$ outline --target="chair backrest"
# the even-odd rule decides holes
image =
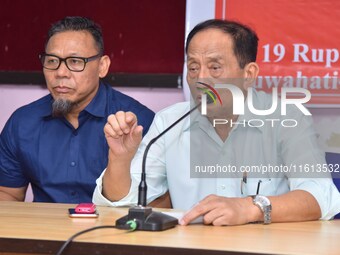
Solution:
[[[334,184],[335,184],[339,191],[340,193],[340,154],[338,153],[336,153],[326,152],[326,161],[329,166],[329,167],[333,167],[332,176]],[[340,213],[336,215],[335,218],[340,219]]]

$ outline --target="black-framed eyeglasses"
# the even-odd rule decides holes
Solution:
[[[51,70],[57,70],[60,66],[62,62],[64,62],[66,66],[70,71],[77,72],[82,72],[85,68],[87,63],[100,57],[101,57],[101,53],[87,58],[81,57],[73,57],[61,58],[57,56],[50,54],[43,53],[39,55],[39,57],[44,68]]]

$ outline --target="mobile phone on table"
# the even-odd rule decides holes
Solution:
[[[99,215],[94,204],[90,203],[80,203],[82,204],[78,204],[75,208],[69,208],[69,217],[76,218],[97,218]]]
[[[95,213],[96,209],[96,205],[92,203],[82,203],[78,204],[75,208],[75,212],[78,213],[91,213],[89,214]]]
[[[69,217],[74,218],[97,218],[99,215],[97,211],[93,213],[76,213],[74,208],[70,208],[68,209],[69,213]]]

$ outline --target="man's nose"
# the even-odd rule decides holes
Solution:
[[[198,78],[201,79],[209,78],[209,75],[208,68],[204,67],[202,67],[199,69]]]
[[[70,72],[70,71],[67,66],[65,60],[62,60],[58,69],[56,70],[58,75],[61,76],[67,76]]]

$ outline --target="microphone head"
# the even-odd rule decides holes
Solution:
[[[199,81],[198,81],[195,83],[206,86],[204,87],[206,88],[198,87],[196,88],[202,92],[203,92],[203,95],[206,95],[207,100],[206,101],[207,104],[210,104],[216,101],[217,96],[215,95],[214,90],[209,84]]]
[[[207,99],[207,104],[209,104],[213,103],[216,99],[216,95],[214,93],[210,92],[211,93],[205,92],[204,94],[206,95]]]

